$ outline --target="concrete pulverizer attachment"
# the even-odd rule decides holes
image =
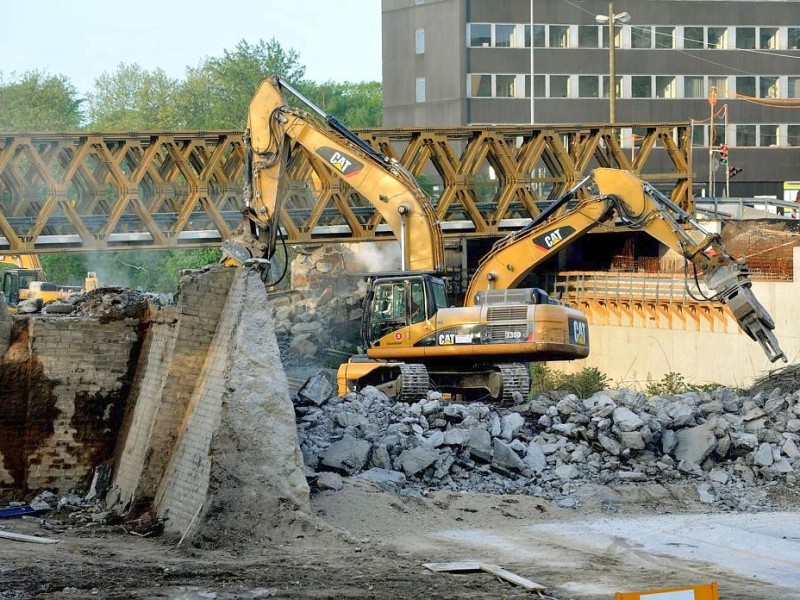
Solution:
[[[771,362],[775,362],[780,359],[784,362],[789,362],[773,332],[775,325],[772,318],[754,295],[751,288],[752,283],[749,278],[747,267],[739,263],[733,263],[719,268],[713,272],[706,274],[706,283],[729,308],[744,332],[752,339],[759,343]]]

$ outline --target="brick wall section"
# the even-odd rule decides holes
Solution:
[[[214,267],[208,270],[189,272],[181,278],[174,323],[163,322],[155,326],[148,334],[149,351],[137,370],[136,395],[131,397],[127,433],[121,444],[120,460],[112,484],[115,489],[112,498],[116,509],[150,508],[176,444],[188,407],[202,380],[201,376],[236,270],[231,268]]]
[[[115,321],[100,325],[96,319],[88,318],[35,316],[22,323],[17,332],[18,336],[0,363],[3,409],[0,413],[0,453],[3,467],[0,471],[0,494],[21,497],[43,490],[64,493],[88,482],[94,467],[112,458],[115,440],[120,428],[129,384],[129,365],[138,351],[138,320]]]

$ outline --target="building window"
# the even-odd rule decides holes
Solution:
[[[778,49],[778,28],[774,27],[759,27],[759,45],[760,49]]]
[[[416,54],[424,54],[425,50],[425,33],[424,28],[419,28],[415,30],[415,50]]]
[[[778,126],[770,124],[763,124],[759,126],[760,134],[759,146],[765,147],[776,146],[778,142]]]
[[[469,37],[470,43],[470,47],[491,47],[491,25],[483,23],[472,23],[469,27],[470,32]]]
[[[736,79],[736,94],[744,96],[755,97],[756,93],[755,86],[755,77],[749,76],[738,76]]]
[[[800,125],[788,125],[787,130],[787,144],[790,146],[800,146]]]
[[[517,47],[515,43],[515,25],[503,25],[499,24],[495,26],[495,47]]]
[[[717,94],[726,93],[728,90],[728,78],[725,76],[708,76],[708,86],[709,93],[714,90]]]
[[[497,97],[512,98],[516,96],[516,75],[495,75],[495,96]]]
[[[756,49],[755,40],[755,27],[736,27],[736,49]]]
[[[800,27],[788,27],[788,49],[800,49]]]
[[[538,25],[534,24],[533,28],[534,34],[534,47],[545,48],[545,25]],[[530,25],[525,25],[525,47],[530,48]]]
[[[599,77],[597,76],[579,76],[578,81],[578,95],[582,98],[600,98]]]
[[[769,98],[774,99],[779,97],[779,87],[778,83],[779,79],[778,77],[761,76],[759,79],[759,98]]]
[[[652,80],[651,76],[631,76],[631,98],[652,98]]]
[[[418,5],[424,4],[424,0],[415,0],[415,4]]]
[[[751,147],[756,145],[756,125],[736,125],[736,146],[749,146]]]
[[[555,98],[565,98],[569,97],[569,75],[550,75],[550,92],[549,96]]]
[[[569,27],[560,25],[550,25],[549,30],[549,47],[554,48],[569,48]]]
[[[704,76],[684,76],[684,98],[705,98],[706,96],[704,86]]]
[[[655,48],[660,49],[671,49],[675,47],[674,41],[675,41],[675,27],[657,26],[655,29]]]
[[[693,146],[705,146],[705,133],[706,127],[703,125],[692,125],[692,142]]]
[[[534,97],[542,98],[546,96],[546,75],[534,75]],[[531,91],[530,88],[530,75],[525,75],[525,97],[530,98]]]
[[[630,31],[631,35],[631,47],[637,49],[648,49],[652,47],[652,27],[632,26]]]
[[[673,76],[656,76],[656,97],[658,98],[667,99],[676,98],[677,94],[676,78]]]
[[[425,102],[426,98],[426,81],[424,77],[422,78],[416,78],[416,102],[421,103]]]
[[[488,74],[470,74],[470,97],[491,97],[492,93],[492,76]]]
[[[608,33],[608,27],[602,27],[602,48],[609,48]],[[622,30],[620,27],[616,27],[614,37],[615,44],[615,48],[621,48],[621,38]]]
[[[788,98],[792,98],[795,99],[800,98],[800,77],[793,77],[789,76],[788,79],[788,88],[787,90]]]
[[[707,32],[707,47],[710,49],[727,49],[727,27],[708,27]]]
[[[599,31],[597,26],[587,25],[580,25],[578,28],[578,48],[598,48],[600,43]]]
[[[622,76],[615,76],[615,82],[616,84],[615,89],[616,97],[618,98],[622,97],[623,93],[623,81]],[[603,98],[610,98],[610,87],[609,83],[610,79],[609,76],[603,76],[602,80],[603,82]]]
[[[684,27],[684,49],[702,49],[705,47],[704,40],[704,34],[703,27]]]

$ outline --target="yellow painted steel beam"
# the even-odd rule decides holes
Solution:
[[[241,131],[204,132],[59,133],[0,133],[0,252],[46,253],[67,251],[218,246],[239,222],[242,205],[244,151]],[[629,169],[645,180],[661,183],[673,200],[691,213],[694,209],[689,123],[617,125],[615,130],[604,124],[539,127],[523,125],[447,128],[381,128],[356,132],[370,144],[397,160],[434,190],[434,206],[447,237],[484,237],[505,234],[539,213],[547,201],[558,197],[598,165]],[[325,173],[303,152],[294,152],[288,169],[287,198],[281,207],[284,233],[287,243],[359,241],[390,239],[392,235],[375,209],[343,181]],[[646,132],[632,159],[619,142],[618,130],[627,126]]]

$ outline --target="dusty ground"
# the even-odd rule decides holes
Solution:
[[[0,523],[8,531],[53,537],[59,544],[45,545],[0,540],[0,598],[176,598],[465,598],[537,596],[482,573],[456,575],[428,572],[420,563],[465,560],[489,561],[549,587],[547,597],[586,599],[613,598],[614,592],[718,581],[724,600],[800,598],[800,592],[762,582],[734,564],[724,570],[698,545],[698,555],[681,558],[648,548],[646,533],[638,532],[639,543],[617,534],[597,543],[581,536],[583,520],[624,522],[629,518],[656,515],[679,528],[686,527],[679,519],[694,514],[702,524],[704,507],[686,502],[683,490],[644,485],[615,489],[588,486],[575,493],[582,501],[576,509],[560,509],[540,499],[522,496],[487,496],[438,492],[423,498],[399,497],[360,480],[352,480],[341,491],[318,493],[313,500],[315,516],[289,518],[271,540],[249,540],[246,550],[236,553],[200,549],[186,543],[177,549],[175,539],[135,537],[116,526],[71,526],[58,532],[58,516],[47,517],[57,530],[43,530],[38,519],[7,519]],[[796,510],[798,502],[795,490],[776,491],[772,498],[777,509]],[[776,555],[775,562],[790,573],[800,573],[800,565],[790,549],[788,558]],[[797,522],[797,514],[775,516]],[[754,515],[742,515],[742,521],[754,520]],[[753,548],[749,557],[754,560],[759,552]],[[571,537],[559,535],[573,529]]]

